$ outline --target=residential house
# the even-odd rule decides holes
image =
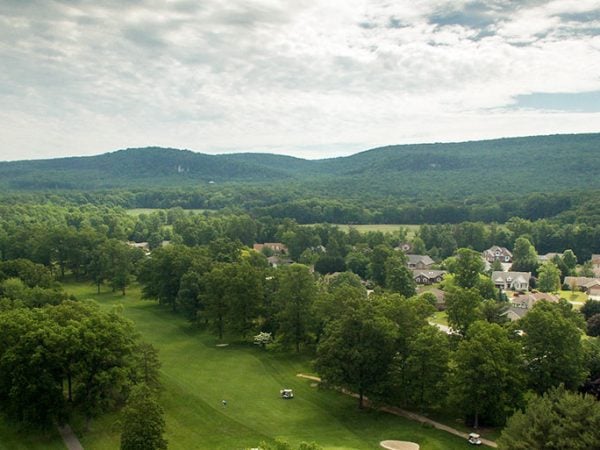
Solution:
[[[410,243],[404,242],[406,243],[401,243],[399,246],[395,247],[395,250],[399,251],[403,251],[405,253],[409,253],[413,248],[412,244]]]
[[[258,243],[253,245],[253,249],[258,252],[262,252],[263,248],[267,248],[277,254],[287,254],[288,250],[286,246],[282,243],[266,243],[260,244]]]
[[[149,243],[147,242],[139,242],[128,241],[127,243],[130,247],[135,248],[136,248],[143,250],[147,255],[151,252]]]
[[[509,320],[514,321],[524,317],[531,308],[539,301],[547,301],[552,303],[556,303],[560,300],[557,296],[547,293],[536,292],[534,293],[526,293],[516,294],[510,301],[510,307],[505,313]]]
[[[494,271],[491,278],[496,287],[504,290],[523,291],[529,291],[529,281],[531,277],[531,272],[510,272]]]
[[[562,256],[562,254],[554,252],[550,252],[544,255],[538,255],[538,260],[540,264],[542,264],[549,261],[552,261],[555,256]]]
[[[588,277],[582,277],[566,276],[563,284],[566,288],[570,289],[574,288],[586,293],[591,282],[592,283],[600,281],[600,279],[596,278]]]
[[[586,291],[589,299],[592,300],[600,301],[600,280],[596,280],[587,284],[586,285]]]
[[[435,263],[432,258],[427,255],[417,255],[407,254],[407,263],[409,268],[414,270],[415,269],[427,269]]]
[[[292,264],[292,260],[287,258],[283,258],[279,256],[275,255],[268,257],[267,260],[272,267],[276,268],[281,266],[288,265]]]
[[[504,263],[508,263],[512,262],[513,255],[507,248],[494,245],[488,249],[483,252],[483,256],[485,260],[491,263],[495,261],[499,261]]]
[[[592,269],[594,272],[596,276],[600,277],[600,254],[592,254],[591,260],[592,264]]]
[[[436,300],[435,308],[441,311],[446,309],[445,298],[445,292],[437,288],[430,287],[424,286],[419,286],[417,289],[417,295],[421,295],[425,293],[429,293],[435,296]]]
[[[429,285],[441,282],[444,276],[447,272],[442,270],[423,270],[417,269],[412,271],[413,273],[413,278],[417,284],[422,285]]]

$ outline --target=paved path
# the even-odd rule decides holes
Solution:
[[[58,430],[68,450],[84,450],[82,446],[77,437],[70,426],[70,425],[66,424],[63,426],[58,426]]]
[[[430,425],[435,428],[463,438],[466,440],[468,437],[468,433],[462,432],[454,428],[435,421],[426,417],[397,407],[389,406],[378,407],[379,410],[400,416],[416,421]],[[497,444],[493,441],[481,438],[482,444],[490,447],[497,448]],[[315,376],[306,375],[301,373],[296,376],[303,378],[320,382],[320,378]],[[345,393],[356,397],[358,395],[344,390],[341,391]],[[368,399],[364,399],[368,402]]]

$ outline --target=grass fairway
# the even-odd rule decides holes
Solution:
[[[296,444],[302,441],[314,441],[327,449],[376,449],[380,440],[391,439],[415,441],[425,450],[465,449],[470,447],[462,439],[393,415],[372,411],[358,411],[354,399],[340,393],[317,389],[310,381],[296,377],[297,372],[310,372],[310,362],[305,358],[290,354],[264,351],[252,345],[232,344],[226,347],[216,347],[217,340],[209,334],[192,329],[185,320],[153,302],[139,300],[139,289],[134,288],[124,297],[107,292],[96,295],[94,286],[77,284],[66,284],[65,289],[79,298],[93,298],[106,308],[122,303],[125,316],[133,320],[144,339],[155,345],[159,350],[162,363],[162,378],[165,389],[160,399],[166,411],[167,437],[170,449],[242,449],[257,446],[260,441],[280,438]],[[83,425],[76,421],[72,423],[86,450],[118,448],[118,414],[112,414],[95,421],[88,432],[83,432]],[[293,388],[297,397],[292,400],[281,400],[278,394],[281,387]],[[221,403],[224,398],[229,402],[225,408]]]

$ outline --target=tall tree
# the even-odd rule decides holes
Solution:
[[[448,322],[451,328],[455,330],[464,336],[472,323],[481,318],[479,308],[483,301],[483,299],[476,288],[466,289],[455,287],[449,287],[445,295],[445,299],[447,310]]]
[[[519,237],[515,242],[513,253],[513,257],[512,270],[515,271],[530,272],[535,273],[538,265],[538,256],[534,247],[528,239],[524,237]]]
[[[396,330],[394,324],[380,314],[370,304],[366,304],[357,310],[349,310],[340,318],[332,322],[328,325],[323,339],[318,347],[316,365],[317,373],[329,384],[346,388],[358,394],[359,408],[363,408],[365,395],[372,391],[385,380],[389,366],[392,360]]]
[[[555,264],[550,261],[548,261],[543,264],[539,270],[539,274],[538,278],[537,287],[541,292],[556,292],[560,290],[560,272],[558,268]]]
[[[584,354],[581,339],[582,332],[579,326],[583,327],[583,321],[569,309],[572,305],[566,304],[553,304],[546,302],[538,302],[527,315],[519,321],[519,326],[523,331],[523,347],[530,387],[538,393],[542,393],[562,383],[568,388],[573,389],[577,388],[585,378]]]
[[[165,426],[164,411],[156,399],[154,394],[148,386],[142,384],[134,387],[131,392],[123,412],[121,440],[120,445],[120,450],[167,450],[167,442],[164,438]]]
[[[449,347],[448,336],[435,327],[429,325],[422,328],[413,340],[409,342],[408,355],[405,361],[405,379],[407,383],[407,391],[409,395],[409,400],[413,405],[417,405],[421,410],[442,404],[445,398],[449,356]]]
[[[543,395],[530,398],[524,411],[518,411],[509,419],[498,442],[500,448],[508,450],[538,450],[555,449],[584,450],[600,448],[600,404],[594,397],[570,392],[562,387],[552,389]]]
[[[475,287],[479,281],[479,275],[485,270],[485,265],[480,253],[467,248],[459,248],[456,253],[455,281],[458,286],[462,288],[467,289]]]
[[[408,298],[416,295],[416,283],[411,272],[408,268],[406,262],[406,257],[403,255],[395,255],[388,257],[384,264],[385,272],[385,286],[392,291],[399,293]]]
[[[278,291],[276,296],[278,313],[277,320],[279,325],[278,336],[283,343],[292,344],[299,353],[300,345],[308,340],[310,328],[314,326],[313,308],[312,306],[317,294],[314,278],[307,267],[299,264],[294,264],[279,269],[277,273],[278,281]]]
[[[524,389],[523,360],[519,343],[510,339],[506,330],[497,324],[492,324],[482,321],[476,321],[469,329],[465,339],[460,342],[458,348],[453,356],[453,374],[451,380],[451,397],[468,418],[472,418],[474,427],[478,428],[481,417],[490,423],[502,424],[508,415],[520,406]]]

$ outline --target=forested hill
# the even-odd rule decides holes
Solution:
[[[247,153],[224,155],[208,155],[185,150],[159,148],[125,149],[97,156],[0,163],[0,188],[12,190],[89,189],[202,186],[210,184],[231,183],[261,185],[287,185],[305,191],[328,191],[333,195],[352,194],[417,196],[422,195],[457,196],[475,194],[499,194],[556,191],[600,188],[600,133],[592,134],[560,135],[503,139],[467,142],[389,146],[370,150],[350,156],[316,161],[269,154]]]

